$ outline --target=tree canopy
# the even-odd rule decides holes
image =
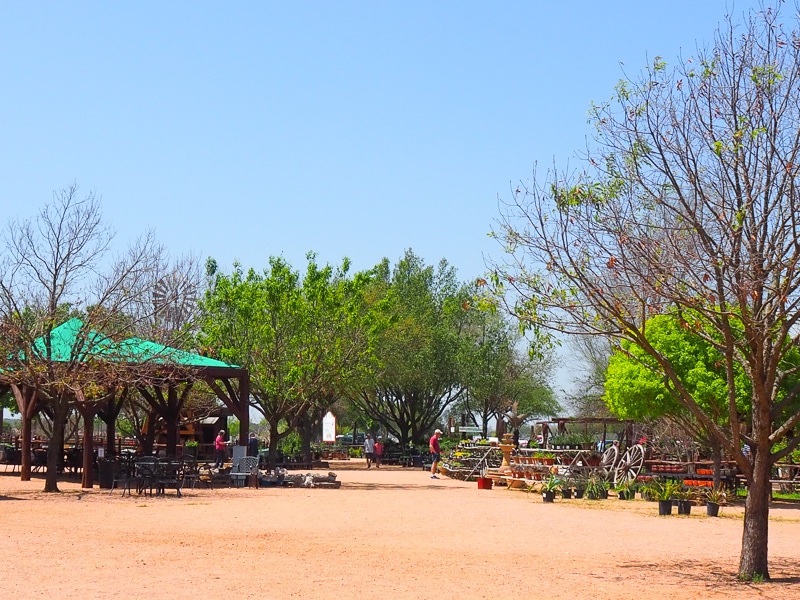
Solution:
[[[360,307],[363,300],[361,289],[369,279],[368,274],[359,274],[352,278],[348,276],[349,262],[345,260],[339,269],[317,265],[314,255],[310,253],[305,274],[301,277],[282,257],[270,257],[269,267],[260,273],[252,268],[246,272],[237,264],[229,275],[217,271],[213,261],[209,261],[211,284],[202,303],[204,315],[199,337],[203,344],[222,359],[242,365],[250,370],[252,399],[256,408],[264,415],[270,426],[270,462],[275,463],[278,443],[283,435],[299,427],[313,414],[318,416],[354,385],[353,378],[361,375],[368,346]],[[289,428],[280,428],[283,421]]]
[[[800,389],[783,385],[797,373],[787,356],[797,342],[800,299],[800,248],[797,244],[800,203],[797,182],[800,171],[800,35],[795,14],[790,26],[773,8],[751,13],[740,25],[728,19],[708,48],[700,47],[691,57],[682,57],[672,66],[658,56],[640,76],[621,80],[611,101],[594,106],[592,114],[597,133],[584,169],[520,184],[504,207],[497,234],[513,257],[508,266],[498,265],[493,281],[507,293],[512,309],[535,334],[551,328],[572,333],[594,333],[634,342],[655,361],[678,401],[722,446],[736,462],[749,483],[739,575],[769,577],[767,550],[771,466],[799,444],[800,411],[790,410]],[[717,422],[676,363],[651,343],[645,331],[649,318],[670,310],[723,357],[726,421]],[[738,427],[739,369],[746,375],[750,394],[747,428]],[[772,453],[773,446],[788,435],[787,447]],[[745,443],[752,449],[749,456],[741,450]]]
[[[376,279],[371,290],[373,307],[379,310],[384,325],[373,332],[373,367],[359,393],[352,398],[353,402],[370,417],[403,443],[422,443],[439,422],[445,410],[464,393],[460,359],[464,340],[462,328],[468,295],[457,279],[455,270],[444,259],[434,269],[409,249],[392,270],[385,259],[376,269]]]

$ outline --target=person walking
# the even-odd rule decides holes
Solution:
[[[366,459],[368,469],[371,468],[371,464],[374,458],[375,443],[370,433],[369,432],[366,436],[364,444],[364,452]]]
[[[214,468],[219,469],[223,468],[226,458],[226,451],[225,432],[224,430],[220,430],[215,440],[215,461]]]
[[[255,433],[251,432],[249,435],[248,444],[248,456],[257,457],[259,452],[259,442],[257,437]]]
[[[431,479],[438,479],[438,476],[436,475],[441,453],[439,439],[442,435],[442,431],[440,429],[436,429],[429,442],[429,450],[431,454],[432,461],[431,472]]]
[[[374,448],[374,452],[375,464],[376,468],[380,468],[381,460],[383,452],[384,447],[383,445],[382,438],[379,436],[375,443]]]

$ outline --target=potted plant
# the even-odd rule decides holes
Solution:
[[[608,484],[603,475],[596,472],[589,476],[586,482],[586,494],[589,500],[606,499],[608,495]]]
[[[184,446],[184,454],[191,456],[196,458],[198,449],[198,444],[197,440],[191,439],[187,439]]]
[[[551,452],[543,451],[536,451],[533,455],[533,457],[537,463],[544,465],[553,465],[555,462],[555,454]]]
[[[620,482],[614,489],[619,500],[630,500],[635,499],[635,495],[639,485],[635,479],[631,480],[626,479]]]
[[[542,492],[543,502],[550,503],[554,502],[556,492],[561,489],[561,482],[555,475],[551,474],[549,478],[542,483]]]
[[[577,500],[583,498],[587,485],[587,477],[582,474],[575,476],[574,481],[574,496]]]
[[[718,517],[720,507],[726,503],[727,497],[726,492],[720,487],[716,488],[711,488],[706,491],[706,503],[707,515],[713,517]]]
[[[572,487],[573,483],[571,477],[566,477],[562,479],[561,491],[563,499],[571,499],[572,495]]]
[[[481,470],[478,479],[478,489],[486,489],[491,490],[493,485],[493,480],[487,476],[488,470],[485,466]]]
[[[651,493],[654,498],[659,504],[659,516],[671,515],[673,502],[675,494],[680,488],[678,484],[672,481],[661,482],[653,480],[650,487]]]
[[[691,515],[691,508],[694,498],[694,493],[692,489],[688,488],[682,488],[675,491],[673,495],[676,501],[679,515]]]

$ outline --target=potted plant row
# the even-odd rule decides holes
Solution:
[[[594,436],[590,434],[564,432],[553,436],[549,441],[551,447],[558,450],[591,450],[594,446]]]

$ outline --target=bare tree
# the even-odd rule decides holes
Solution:
[[[751,13],[741,27],[728,19],[709,49],[702,48],[670,69],[659,56],[640,78],[620,81],[613,100],[594,109],[598,134],[584,173],[552,174],[547,181],[520,186],[506,205],[498,233],[510,251],[508,265],[498,267],[494,283],[516,291],[514,312],[537,333],[552,328],[570,333],[592,333],[633,341],[657,361],[667,384],[693,418],[736,461],[748,484],[739,577],[768,577],[768,524],[771,468],[799,444],[798,365],[792,361],[800,314],[800,190],[800,32],[784,30],[775,10]],[[728,392],[726,425],[719,425],[692,396],[668,358],[649,343],[644,329],[649,316],[670,311],[676,314],[683,326],[704,337],[724,358]],[[744,370],[752,384],[749,415],[737,415],[735,363]],[[788,436],[786,448],[772,452],[774,444]]]
[[[573,370],[577,373],[573,381],[575,387],[569,398],[569,401],[578,417],[610,417],[611,415],[603,399],[605,378],[609,360],[613,347],[608,338],[601,336],[584,335],[571,337],[568,342],[574,357],[578,358],[583,367],[583,370]]]
[[[128,332],[137,315],[130,310],[137,304],[164,252],[151,235],[147,233],[116,258],[110,256],[113,234],[102,218],[100,199],[93,192],[81,198],[75,184],[53,194],[53,200],[32,219],[10,221],[5,234],[4,269],[0,278],[0,310],[2,314],[2,350],[3,376],[11,386],[19,403],[28,409],[22,424],[39,409],[45,409],[52,421],[45,491],[58,491],[57,472],[64,441],[65,423],[78,398],[95,402],[120,376],[120,363],[86,360],[105,339],[113,340]],[[70,316],[81,316],[80,327],[69,340],[67,349],[63,348],[64,339],[56,339],[52,332]],[[31,437],[23,432],[23,444]]]

